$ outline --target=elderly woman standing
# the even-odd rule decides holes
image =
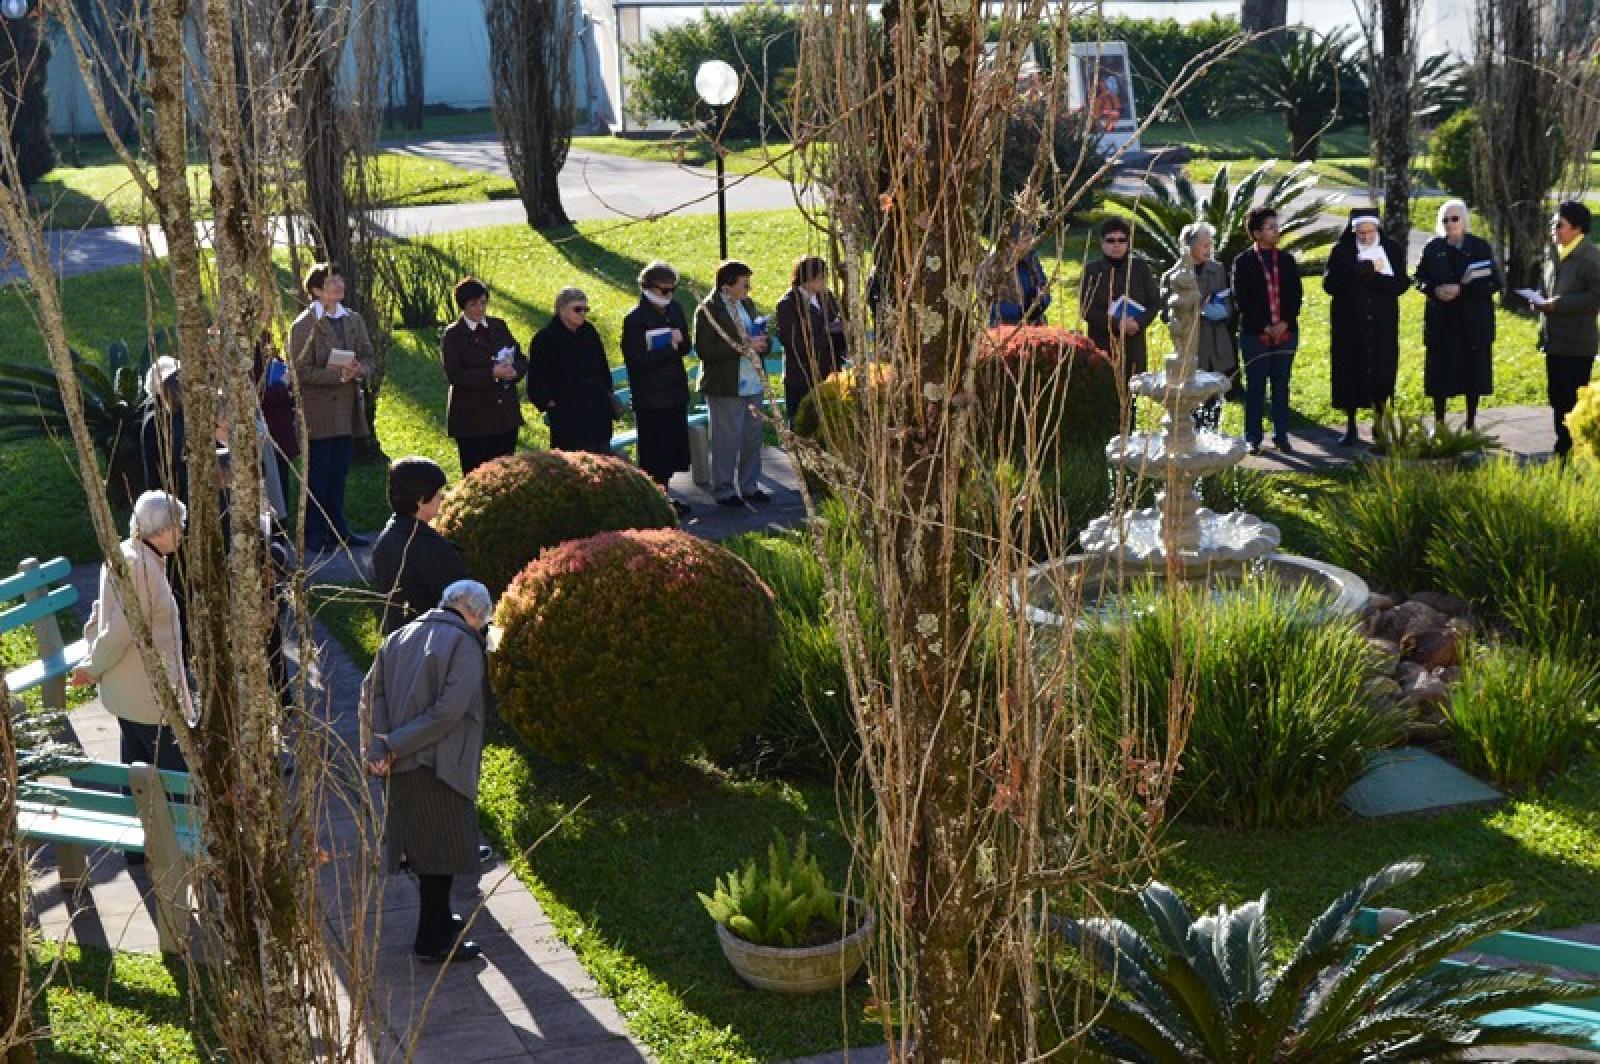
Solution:
[[[1449,199],[1438,210],[1435,238],[1425,246],[1415,272],[1415,285],[1427,298],[1424,321],[1424,387],[1433,402],[1435,425],[1443,425],[1448,398],[1460,395],[1465,397],[1467,429],[1475,428],[1479,399],[1493,390],[1492,352],[1496,331],[1493,297],[1503,286],[1488,242],[1470,233],[1470,213],[1461,199]]]
[[[1195,277],[1201,302],[1196,345],[1198,369],[1230,376],[1236,372],[1237,360],[1233,336],[1234,307],[1227,269],[1214,258],[1215,230],[1206,222],[1197,222],[1186,226],[1180,231],[1180,240],[1188,253],[1162,279],[1163,320],[1168,320],[1165,305],[1171,294],[1171,277],[1178,270],[1191,271]],[[1222,402],[1221,397],[1215,397],[1193,413],[1196,428],[1216,429],[1220,421]]]
[[[803,256],[795,262],[791,277],[791,288],[775,305],[776,330],[785,354],[784,385],[786,417],[792,422],[800,405],[818,382],[835,373],[843,363],[845,352],[844,330],[837,301],[827,287],[827,263],[819,256]]]
[[[447,433],[456,440],[462,475],[470,474],[480,464],[515,452],[518,432],[523,423],[517,385],[527,372],[528,362],[503,319],[486,315],[490,291],[480,280],[469,276],[456,283],[452,295],[461,315],[445,329],[441,337],[441,358],[447,382]]]
[[[547,417],[551,449],[609,454],[612,425],[619,411],[611,389],[610,372],[601,337],[589,319],[590,303],[582,290],[570,286],[557,293],[553,319],[529,341],[528,399]]]
[[[640,303],[623,318],[621,344],[636,421],[639,465],[665,492],[674,473],[690,469],[691,460],[687,416],[690,392],[684,360],[692,351],[689,328],[682,308],[675,298],[678,282],[677,272],[665,262],[657,261],[646,266],[638,276]],[[669,499],[680,517],[690,516],[692,509],[681,500]]]
[[[1375,424],[1381,421],[1384,407],[1394,395],[1399,357],[1399,298],[1410,286],[1403,247],[1381,235],[1376,210],[1360,209],[1352,213],[1349,228],[1330,253],[1323,289],[1333,297],[1330,312],[1330,361],[1332,405],[1346,412],[1347,429],[1340,446],[1350,447],[1358,444],[1357,410],[1372,407]]]
[[[361,381],[373,371],[374,349],[361,316],[344,306],[345,283],[337,263],[325,262],[312,266],[302,284],[311,304],[291,323],[288,345],[290,360],[298,379],[309,446],[307,469],[308,508],[305,517],[305,545],[308,551],[324,550],[339,541],[351,546],[365,546],[369,541],[350,532],[344,513],[345,488],[351,464],[354,438],[369,435]]]
[[[457,941],[461,929],[450,908],[450,890],[454,876],[475,873],[479,866],[476,802],[485,722],[489,698],[484,630],[494,607],[487,589],[477,581],[461,580],[447,587],[438,605],[385,639],[364,682],[363,698],[371,731],[366,762],[372,775],[388,778],[385,847],[389,872],[398,873],[405,865],[417,876],[421,900],[413,951],[424,961],[435,963],[475,958],[482,951],[471,941]]]
[[[694,342],[704,369],[702,384],[710,415],[712,462],[712,495],[720,506],[733,507],[767,502],[770,497],[760,487],[762,430],[759,409],[765,389],[764,356],[770,343],[750,296],[752,271],[748,265],[735,259],[720,264],[715,277],[716,289],[698,306]]]
[[[101,704],[117,718],[120,734],[120,756],[123,763],[143,762],[164,769],[186,771],[186,765],[157,690],[171,689],[186,718],[192,719],[192,703],[184,669],[178,605],[166,575],[166,559],[177,550],[187,512],[183,503],[164,491],[146,491],[136,500],[130,520],[129,537],[119,545],[140,613],[148,625],[156,652],[163,665],[163,675],[153,678],[146,671],[109,564],[101,566],[98,595],[83,632],[89,654],[72,675],[73,686],[99,685]]]
[[[446,587],[469,576],[460,548],[431,528],[441,509],[446,481],[444,470],[429,458],[414,456],[396,460],[388,470],[387,496],[393,513],[372,548],[373,587],[384,596],[380,619],[380,633],[386,637],[434,606]]]

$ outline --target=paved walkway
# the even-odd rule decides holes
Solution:
[[[1314,472],[1375,459],[1365,443],[1353,448],[1339,446],[1344,429],[1319,425],[1291,429],[1290,436],[1294,451],[1289,453],[1278,451],[1269,437],[1260,456],[1247,456],[1241,464],[1242,468],[1269,471]],[[1482,408],[1479,413],[1477,428],[1497,438],[1502,451],[1522,458],[1536,460],[1550,457],[1555,443],[1552,415],[1548,407],[1506,406]],[[1460,428],[1463,419],[1458,400],[1447,415],[1448,424]],[[1367,421],[1359,426],[1363,441],[1371,441],[1372,425]]]
[[[485,1064],[526,1060],[588,1064],[626,1064],[650,1059],[643,1047],[632,1038],[618,1009],[595,985],[571,950],[560,941],[536,900],[498,856],[475,883],[458,877],[453,899],[455,910],[471,921],[470,935],[484,948],[483,960],[441,968],[415,962],[410,947],[418,898],[411,877],[386,876],[371,905],[356,913],[348,884],[357,882],[361,827],[349,813],[327,815],[319,830],[319,843],[332,857],[320,871],[330,932],[340,942],[357,921],[369,933],[381,927],[373,1005],[381,1019],[366,1058],[376,1062],[405,1060],[428,1064]],[[120,854],[102,851],[89,855],[90,882],[71,896],[65,893],[47,848],[33,886],[33,910],[43,935],[105,948],[142,952],[157,951],[150,878],[143,868],[130,869]],[[362,673],[320,626],[310,681],[312,705],[349,750],[359,749],[357,709]],[[118,759],[117,729],[113,720],[96,701],[70,713],[71,727],[84,749],[96,759]],[[85,609],[96,593],[97,567],[83,564],[72,572]],[[407,1056],[407,1042],[415,1036],[415,1054]]]
[[[707,170],[574,149],[559,178],[564,207],[574,220],[643,218],[667,214],[713,214],[716,210],[714,173]],[[156,257],[166,255],[166,243],[158,225],[144,231],[138,225],[49,231],[53,257],[61,275],[70,276],[141,262],[145,240]],[[526,216],[519,199],[395,208],[374,212],[379,226],[393,236],[419,237],[499,225],[525,224]],[[395,149],[447,161],[476,170],[506,174],[503,150],[496,138],[422,142]],[[796,199],[788,183],[768,177],[730,175],[727,179],[727,208],[730,213],[793,208]],[[211,223],[199,222],[196,227],[203,243],[210,244]],[[18,276],[15,265],[0,278]]]

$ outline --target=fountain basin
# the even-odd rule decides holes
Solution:
[[[1173,581],[1165,566],[1143,566],[1087,554],[1078,554],[1032,567],[1026,578],[1026,601],[1022,604],[1026,620],[1034,626],[1061,628],[1072,614],[1075,626],[1118,617],[1116,598],[1124,589],[1152,585],[1158,589]],[[1359,613],[1366,605],[1370,593],[1363,579],[1348,570],[1304,556],[1273,552],[1247,564],[1216,563],[1197,570],[1186,571],[1177,579],[1185,584],[1203,585],[1217,595],[1235,593],[1254,581],[1269,579],[1288,592],[1307,588],[1324,603],[1311,620],[1330,620]],[[1063,610],[1063,599],[1075,607]]]
[[[1202,506],[1195,513],[1199,534],[1198,543],[1178,551],[1177,562],[1184,572],[1204,572],[1218,566],[1243,564],[1265,556],[1276,549],[1282,539],[1278,528],[1244,511],[1220,515]],[[1085,553],[1151,570],[1167,569],[1166,539],[1162,530],[1163,513],[1158,507],[1136,510],[1119,520],[1110,514],[1094,519],[1080,535],[1080,543]]]
[[[1134,375],[1130,380],[1130,392],[1139,397],[1159,400],[1176,399],[1196,405],[1216,396],[1224,394],[1230,386],[1230,378],[1226,375],[1208,371],[1197,371],[1186,377],[1169,375],[1167,369]]]
[[[1131,473],[1143,473],[1148,476],[1161,476],[1170,462],[1183,474],[1198,477],[1213,475],[1233,466],[1243,458],[1247,447],[1241,439],[1210,431],[1196,432],[1189,451],[1168,451],[1166,432],[1140,432],[1113,437],[1106,447],[1107,460],[1114,467],[1120,467]]]

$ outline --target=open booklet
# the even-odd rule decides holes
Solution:
[[[1137,317],[1145,313],[1146,309],[1143,305],[1127,296],[1120,296],[1110,303],[1109,314],[1113,319],[1128,316]]]
[[[1387,276],[1393,275],[1393,268],[1389,258],[1381,243],[1376,243],[1370,246],[1358,247],[1357,254],[1357,261],[1368,261],[1372,262],[1377,273]]]
[[[1526,288],[1515,289],[1515,294],[1523,298],[1531,305],[1535,307],[1541,307],[1548,304],[1552,301],[1542,294],[1534,290]]]
[[[357,360],[354,350],[331,347],[327,365],[331,368],[340,368],[353,364]]]
[[[1493,266],[1489,260],[1480,260],[1468,264],[1463,273],[1460,282],[1462,284],[1468,284],[1493,276]]]

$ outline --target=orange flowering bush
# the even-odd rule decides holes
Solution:
[[[675,528],[678,522],[665,494],[650,478],[622,459],[579,452],[540,451],[515,453],[480,466],[448,493],[436,524],[439,532],[462,547],[469,570],[497,596],[509,585],[513,577],[546,548],[603,531],[633,528]]]
[[[727,752],[758,727],[767,705],[776,649],[777,617],[772,594],[745,562],[717,545],[676,530],[609,531],[548,549],[516,576],[500,600],[496,617],[502,635],[490,669],[500,714],[534,749],[556,760],[603,766],[633,774],[666,768],[696,751],[713,757]]]

